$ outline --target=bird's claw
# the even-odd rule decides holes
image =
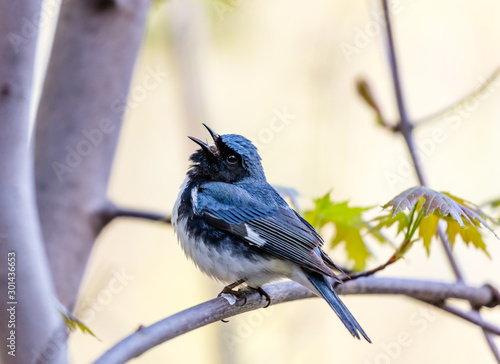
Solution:
[[[267,303],[266,304],[263,308],[265,308],[269,307],[271,303],[271,299],[269,295],[262,287],[258,287],[256,290],[258,291],[261,296],[265,298]]]
[[[268,293],[261,287],[254,288],[254,287],[247,286],[246,289],[242,290],[235,291],[234,288],[244,283],[246,281],[242,279],[223,288],[223,290],[219,293],[218,297],[222,297],[226,299],[231,305],[236,304],[239,306],[244,306],[247,302],[247,294],[253,291],[257,291],[261,297],[265,297],[267,304],[263,307],[265,308],[269,307],[271,303],[271,299]]]
[[[238,291],[230,289],[226,287],[219,293],[218,297],[221,297],[226,299],[231,305],[236,304],[239,306],[243,306],[246,304],[247,300],[246,296],[247,292],[238,290]]]

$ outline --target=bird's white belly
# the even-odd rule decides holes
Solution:
[[[177,219],[174,223],[174,228],[181,246],[187,257],[192,260],[201,271],[210,276],[220,281],[227,283],[232,283],[241,279],[245,279],[248,285],[254,287],[259,287],[267,283],[289,277],[293,268],[293,263],[279,259],[266,259],[264,258],[260,260],[248,259],[241,255],[237,256],[231,255],[231,250],[219,249],[208,245],[200,239],[194,239],[188,236],[186,229],[186,219]]]
[[[247,284],[252,287],[259,287],[267,283],[279,280],[286,277],[291,278],[298,266],[290,261],[279,259],[269,259],[263,258],[259,260],[246,258],[242,255],[234,256],[231,249],[218,249],[205,243],[202,239],[194,239],[187,234],[186,222],[188,218],[180,218],[178,213],[181,202],[181,194],[180,194],[173,208],[172,221],[173,228],[177,235],[178,240],[186,256],[193,261],[198,268],[204,273],[213,278],[226,283],[232,283],[244,278]],[[196,193],[192,192],[190,197],[195,211],[197,204]],[[189,178],[186,178],[181,187],[182,192],[189,182]]]

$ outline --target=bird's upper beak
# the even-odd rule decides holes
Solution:
[[[213,131],[210,127],[203,123],[203,124],[207,130],[208,130],[211,135],[213,140],[214,140],[214,143],[216,143],[216,145],[220,137],[220,135],[219,135]]]
[[[214,155],[218,147],[214,146],[210,147],[208,144],[196,138],[189,136],[187,137],[196,143],[204,150]],[[217,144],[218,140],[220,139],[220,135],[216,133],[209,127],[205,124],[203,122],[203,124],[210,133],[215,144]]]

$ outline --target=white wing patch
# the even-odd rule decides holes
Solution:
[[[192,188],[191,193],[191,200],[193,209],[193,213],[197,213],[198,211],[198,203],[197,199],[198,195],[198,188]]]
[[[254,245],[261,247],[265,245],[266,243],[266,241],[257,234],[249,225],[245,224],[246,229],[247,231],[247,235],[246,239],[251,243]]]

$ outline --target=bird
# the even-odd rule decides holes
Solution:
[[[342,282],[334,270],[343,272],[322,249],[323,240],[313,227],[294,210],[287,203],[267,181],[258,151],[252,142],[243,136],[235,134],[219,135],[204,123],[213,140],[213,146],[194,137],[188,137],[200,147],[190,157],[191,163],[172,211],[171,221],[181,247],[186,255],[203,273],[223,283],[230,283],[220,292],[237,296],[236,287],[258,290],[270,304],[270,297],[261,286],[279,280],[290,279],[304,286],[315,294],[324,298],[352,335],[359,340],[361,335],[371,343],[368,336],[333,289],[333,282]]]

